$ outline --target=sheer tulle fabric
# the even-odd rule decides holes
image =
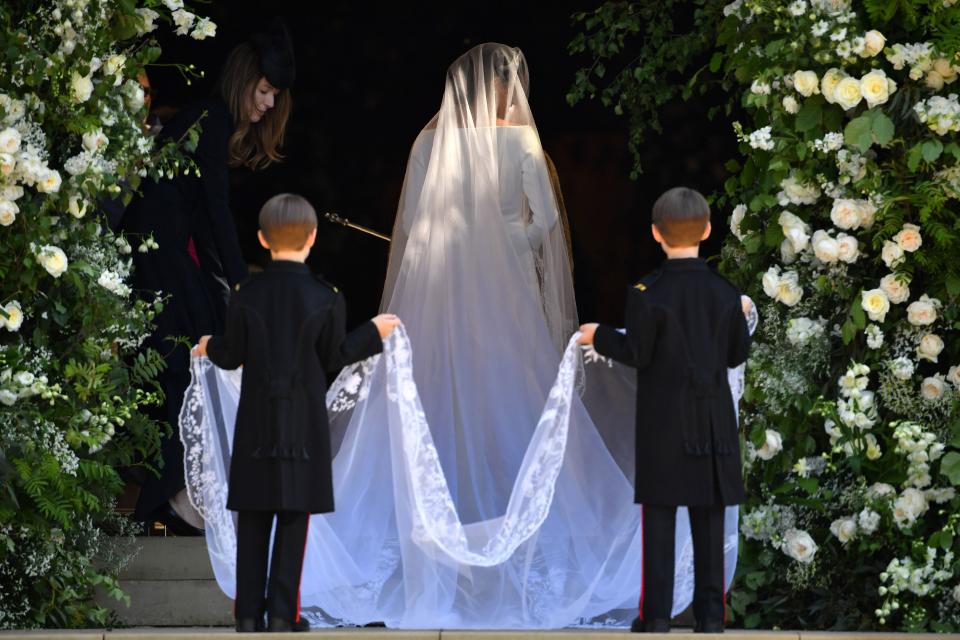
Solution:
[[[554,197],[529,104],[526,62],[518,49],[488,43],[472,49],[450,66],[440,111],[418,137],[411,151],[393,239],[382,308],[402,317],[406,328],[386,341],[384,354],[343,370],[327,396],[334,447],[335,512],[312,517],[300,595],[306,613],[314,624],[385,622],[391,627],[536,628],[589,624],[625,625],[635,615],[641,578],[639,509],[633,503],[633,427],[635,376],[625,367],[594,358],[583,364],[580,352],[569,340],[577,325],[570,266]],[[198,359],[181,418],[190,495],[207,519],[207,541],[218,582],[228,596],[234,593],[235,527],[232,515],[224,510],[230,441],[238,394],[237,377]],[[678,515],[676,613],[684,609],[692,598],[692,567],[686,514]],[[736,513],[728,523],[728,580],[736,563]]]

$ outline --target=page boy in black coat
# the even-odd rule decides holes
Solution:
[[[381,352],[383,339],[400,323],[394,315],[380,315],[345,335],[345,304],[338,289],[313,276],[304,262],[317,236],[316,212],[303,197],[283,193],[269,200],[259,213],[260,243],[271,251],[273,260],[263,273],[238,286],[229,300],[224,336],[203,337],[193,353],[208,356],[213,363],[226,370],[244,366],[229,479],[228,509],[238,511],[236,616],[238,632],[262,630],[264,612],[269,617],[269,631],[306,630],[299,611],[299,588],[309,515],[334,510],[329,429],[325,401],[328,373]],[[274,519],[277,523],[272,556],[268,547]]]
[[[738,289],[711,270],[699,256],[699,243],[710,235],[710,208],[701,194],[688,188],[673,188],[662,195],[654,205],[652,233],[668,257],[660,268],[641,280],[628,293],[624,334],[604,325],[583,324],[581,344],[593,344],[597,352],[637,368],[637,403],[635,500],[640,503],[643,532],[643,577],[639,616],[632,626],[633,631],[669,632],[674,584],[674,552],[676,507],[688,506],[694,550],[695,583],[693,607],[698,632],[723,632],[725,616],[723,525],[725,505],[738,504],[744,500],[736,416],[726,370],[745,362],[751,341]]]

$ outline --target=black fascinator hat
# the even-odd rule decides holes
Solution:
[[[260,69],[263,74],[272,85],[278,89],[288,89],[293,83],[295,76],[295,66],[293,46],[287,27],[281,19],[275,18],[266,30],[252,35],[251,40],[260,58]]]

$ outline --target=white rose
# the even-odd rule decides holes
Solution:
[[[19,385],[27,387],[32,385],[36,379],[32,373],[28,371],[21,371],[14,374],[13,378]]]
[[[837,83],[833,93],[834,102],[839,105],[845,110],[849,110],[857,106],[862,101],[862,95],[859,80],[851,77],[845,77]]]
[[[855,263],[859,256],[859,244],[856,238],[844,233],[839,233],[836,238],[839,249],[839,259],[844,262],[850,264]]]
[[[890,85],[887,76],[883,70],[873,70],[862,77],[860,81],[860,92],[867,103],[869,108],[886,103],[888,101],[890,93]]]
[[[819,84],[819,80],[815,72],[811,71],[796,71],[793,75],[793,81],[795,90],[805,97],[809,97],[814,94],[820,93]]]
[[[187,35],[195,20],[196,15],[183,9],[177,9],[172,15],[174,22],[177,26],[175,33],[179,35]]]
[[[103,67],[103,71],[104,75],[119,75],[123,70],[126,63],[126,57],[120,54],[114,54],[108,57]]]
[[[191,34],[191,37],[197,40],[204,40],[204,39],[216,36],[216,24],[212,22],[209,18],[202,18],[197,24]]]
[[[142,23],[139,29],[140,36],[157,29],[155,22],[159,16],[157,12],[148,8],[137,8],[136,12],[141,19]]]
[[[859,53],[863,57],[873,57],[877,55],[883,50],[885,43],[885,38],[882,33],[876,30],[869,30],[864,36],[864,43]]]
[[[921,384],[921,394],[926,401],[937,401],[942,398],[946,390],[945,384],[941,374],[925,378]]]
[[[0,199],[5,200],[15,201],[24,196],[24,192],[23,187],[16,185],[9,185],[4,187],[0,187]]]
[[[37,184],[37,190],[42,193],[54,193],[58,191],[61,185],[62,180],[58,172],[54,170],[48,170],[42,173]]]
[[[770,460],[782,451],[782,437],[776,430],[767,429],[765,433],[765,441],[762,447],[756,450],[756,455],[761,459],[766,461]]]
[[[780,250],[781,260],[785,265],[789,265],[795,262],[797,258],[797,252],[793,244],[789,238],[785,238],[780,245]]]
[[[880,287],[893,304],[900,304],[907,301],[910,295],[909,287],[906,281],[896,274],[889,274],[880,280]]]
[[[788,211],[783,211],[780,215],[778,221],[785,237],[792,245],[795,253],[799,253],[803,251],[807,248],[810,239],[809,232],[810,228],[804,221],[795,215]]]
[[[7,406],[13,406],[19,397],[14,393],[6,389],[2,389],[0,392],[0,402]]]
[[[818,230],[813,234],[812,243],[813,251],[818,260],[824,263],[831,264],[838,261],[840,252],[840,247],[838,241],[832,237],[824,230]]]
[[[16,166],[16,160],[13,155],[5,153],[0,153],[0,175],[9,176],[13,173]]]
[[[919,300],[912,303],[907,307],[908,321],[915,326],[927,326],[934,323],[937,318],[937,307],[940,305],[938,300],[929,298],[925,293]]]
[[[19,212],[18,206],[13,202],[5,200],[0,200],[0,226],[10,226],[15,221],[17,213]]]
[[[866,507],[858,516],[858,521],[859,529],[864,533],[869,535],[875,532],[879,525],[881,518],[880,514]]]
[[[960,365],[953,365],[949,370],[947,375],[946,380],[952,383],[957,390],[960,390]]]
[[[904,356],[901,356],[890,362],[891,371],[896,378],[900,380],[908,380],[913,376],[915,369],[913,362],[908,358]]]
[[[887,296],[882,289],[867,290],[862,292],[861,306],[867,313],[871,321],[882,322],[890,308],[890,302]]]
[[[821,80],[820,88],[821,92],[826,100],[830,103],[835,103],[834,92],[836,87],[839,83],[847,75],[837,68],[829,68]]]
[[[929,88],[938,91],[944,87],[945,81],[943,77],[938,72],[931,70],[926,74],[925,81],[925,85]]]
[[[13,332],[18,331],[22,324],[24,318],[21,306],[18,301],[14,300],[5,304],[3,308],[7,318],[0,318],[0,326],[4,327],[9,331]]]
[[[884,243],[881,255],[883,261],[888,268],[894,268],[905,262],[905,255],[903,249],[895,242],[889,240]]]
[[[167,7],[171,11],[175,11],[179,9],[182,9],[184,5],[182,0],[163,0],[163,2]]]
[[[73,196],[69,199],[68,206],[68,212],[74,217],[78,219],[83,218],[86,212],[88,204],[85,200],[77,196]]]
[[[801,301],[803,294],[803,290],[799,283],[799,279],[796,272],[790,271],[781,276],[778,283],[776,299],[790,307],[794,306]]]
[[[126,97],[126,102],[129,109],[135,112],[140,110],[144,106],[145,96],[143,87],[136,81],[131,80],[126,83],[124,93]]]
[[[944,341],[938,335],[930,333],[923,336],[918,347],[917,352],[918,358],[937,363],[939,354],[944,350]]]
[[[106,146],[109,141],[101,128],[94,131],[85,133],[82,135],[82,143],[84,148],[91,153],[99,150]]]
[[[94,88],[93,82],[89,76],[80,76],[77,72],[73,72],[71,83],[71,90],[74,100],[79,103],[83,103],[90,99]]]
[[[58,247],[50,245],[46,245],[40,249],[37,257],[39,262],[47,271],[51,275],[56,278],[63,274],[68,269],[68,259],[64,252]]]
[[[873,484],[867,490],[867,498],[874,500],[895,494],[895,488],[886,483],[879,482]]]
[[[779,288],[780,276],[779,269],[775,266],[771,266],[765,273],[762,278],[762,283],[763,289],[767,296],[775,299]]]
[[[922,239],[919,226],[912,224],[904,224],[902,230],[895,235],[893,239],[901,249],[907,252],[913,252],[919,249],[922,244]]]
[[[730,227],[731,231],[738,240],[743,240],[744,236],[741,230],[741,224],[747,212],[747,207],[743,204],[738,204],[733,211],[730,223]]]
[[[929,505],[923,492],[913,488],[908,488],[896,499],[893,505],[893,516],[896,522],[901,529],[906,529],[913,525],[919,517],[923,515],[927,510]]]
[[[843,544],[845,544],[853,539],[857,532],[857,526],[856,521],[852,518],[841,518],[833,522],[830,526],[831,533]]]
[[[19,151],[22,139],[20,132],[16,129],[11,127],[0,131],[0,153],[14,154]]]
[[[794,529],[790,529],[784,535],[785,543],[783,549],[785,554],[797,561],[806,564],[812,562],[818,549],[817,545],[809,534],[805,531]]]
[[[790,114],[795,114],[799,112],[800,106],[797,100],[792,96],[785,96],[782,101],[782,105],[785,110]]]
[[[831,220],[836,227],[846,230],[860,228],[863,218],[862,206],[860,201],[849,199],[836,199],[831,210]]]

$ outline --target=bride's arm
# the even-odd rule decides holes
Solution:
[[[524,131],[522,139],[522,148],[523,158],[521,162],[522,185],[524,193],[530,205],[533,220],[526,227],[527,238],[531,248],[535,250],[539,248],[551,230],[556,226],[559,217],[555,198],[547,169],[544,153],[532,129]]]

